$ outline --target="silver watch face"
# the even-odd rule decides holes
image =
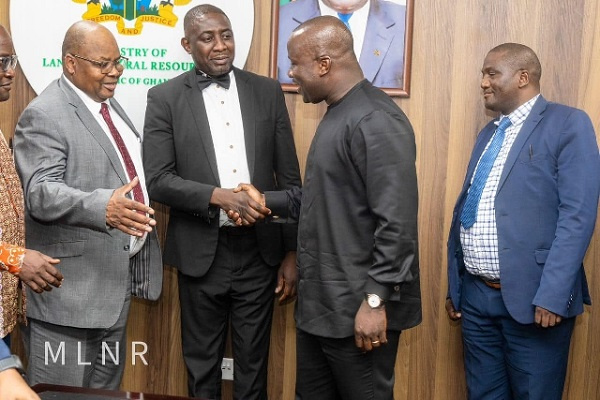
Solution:
[[[380,306],[382,302],[380,297],[376,295],[369,295],[367,300],[368,304],[371,308],[376,308]]]

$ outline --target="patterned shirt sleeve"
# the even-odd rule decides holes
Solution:
[[[20,272],[25,254],[25,248],[18,246],[9,244],[4,242],[0,242],[0,270],[6,270],[13,275],[18,276]]]

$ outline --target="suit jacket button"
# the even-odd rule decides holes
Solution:
[[[400,285],[396,285],[395,287],[394,285],[394,291],[396,291],[396,292],[400,291]]]
[[[129,251],[130,247],[129,245],[125,245],[124,248],[125,251]]]

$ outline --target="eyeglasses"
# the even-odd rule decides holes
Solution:
[[[114,66],[118,71],[122,71],[125,67],[125,64],[129,58],[121,56],[117,60],[111,61],[99,61],[91,59],[75,54],[71,54],[72,56],[89,62],[99,67],[102,74],[106,74],[110,73]]]
[[[3,72],[7,72],[10,69],[15,69],[17,65],[18,61],[18,59],[17,55],[12,55],[10,56],[0,57],[1,69]]]

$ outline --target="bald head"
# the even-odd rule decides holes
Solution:
[[[10,36],[8,32],[4,26],[2,25],[0,25],[0,36],[2,39],[3,41],[6,37],[10,38]]]
[[[0,57],[10,56],[14,54],[13,42],[10,35],[4,26],[0,25]]]
[[[12,39],[10,35],[4,26],[0,25],[0,56],[3,57],[13,55],[14,51]]]
[[[316,57],[326,55],[336,60],[343,59],[356,59],[353,49],[353,38],[351,33],[344,24],[337,18],[330,16],[322,16],[308,20],[296,28],[293,32],[290,40],[296,37],[301,39],[297,42],[305,46],[304,51],[308,52]]]
[[[353,48],[353,41],[352,34],[339,19],[329,16],[320,16],[307,21],[299,26],[293,31],[288,43],[288,53],[291,63],[291,67],[288,74],[299,86],[305,102],[317,103],[324,100],[329,104],[340,98],[357,83],[364,78]]]
[[[528,70],[530,83],[539,89],[542,70],[540,61],[534,51],[530,48],[522,44],[514,43],[504,43],[490,50],[489,53],[495,53],[502,54],[502,58],[515,70]]]
[[[8,68],[4,72],[4,68],[0,68],[0,102],[8,100],[10,96],[11,85],[15,76],[15,65],[10,60],[14,59],[8,58],[14,55],[13,43],[11,37],[6,29],[0,24],[0,57],[7,57],[2,63]],[[3,63],[7,61],[7,65]]]
[[[112,42],[116,47],[116,41],[113,35],[106,27],[95,22],[86,20],[82,20],[73,24],[66,32],[62,47],[62,56],[64,60],[66,54],[80,53],[84,49],[94,46],[97,41],[107,41]]]
[[[85,20],[76,22],[66,32],[62,47],[63,59],[63,72],[66,78],[96,102],[102,102],[109,98],[113,97],[119,79],[123,72],[124,66],[120,62],[122,58],[115,38],[111,32],[104,26],[94,22]]]

